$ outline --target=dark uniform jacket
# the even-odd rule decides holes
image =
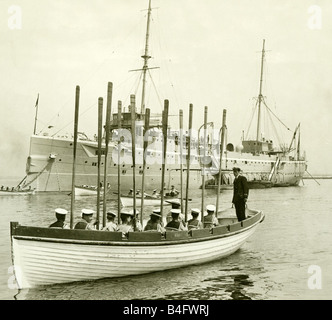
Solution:
[[[234,181],[233,183],[234,187],[232,203],[238,202],[240,200],[247,199],[249,194],[249,189],[248,185],[247,180],[244,176],[239,175]]]
[[[66,223],[63,221],[59,221],[59,220],[55,222],[48,227],[51,228],[64,228],[66,227]]]

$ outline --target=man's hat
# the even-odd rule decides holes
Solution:
[[[94,214],[95,212],[94,210],[88,209],[82,209],[81,212],[81,216],[85,215],[89,216]]]
[[[134,216],[134,209],[132,209],[129,211],[130,215]],[[136,214],[137,216],[140,212],[137,208],[136,210]]]
[[[57,208],[56,210],[55,208],[55,213],[62,215],[65,215],[69,212],[66,210],[61,208]]]
[[[150,216],[153,215],[158,217],[161,218],[161,212],[160,208],[156,208],[158,209],[154,209]]]
[[[232,171],[234,172],[235,171],[239,172],[242,170],[238,167],[233,167]]]
[[[216,208],[214,205],[207,205],[206,208],[206,210],[211,212],[215,212]]]
[[[173,210],[174,209],[179,209],[181,206],[180,200],[178,199],[175,199],[171,200],[166,200],[166,202],[171,204]]]
[[[134,216],[134,214],[133,210],[129,210],[131,211],[121,211],[121,215],[125,215]]]
[[[118,215],[113,212],[112,211],[108,211],[107,214],[107,216],[114,217],[115,217],[117,216]]]
[[[173,216],[173,214],[177,215],[181,214],[181,210],[180,209],[176,209],[172,208],[170,211]]]
[[[191,214],[194,216],[198,216],[201,212],[200,210],[196,208],[192,208],[191,210]]]

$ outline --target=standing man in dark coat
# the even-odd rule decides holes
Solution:
[[[245,212],[245,207],[247,199],[248,199],[249,191],[247,180],[244,176],[240,175],[240,173],[241,169],[236,167],[233,168],[233,173],[235,177],[233,184],[234,184],[233,195],[232,203],[235,205],[236,213],[239,222],[246,219]]]

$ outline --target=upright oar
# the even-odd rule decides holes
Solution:
[[[74,125],[74,137],[73,152],[73,156],[72,177],[72,185],[71,200],[71,204],[70,225],[71,230],[73,227],[74,216],[75,204],[75,179],[76,159],[77,142],[78,134],[78,126],[79,108],[80,88],[79,86],[76,86],[75,104]]]
[[[185,204],[186,202],[185,211],[185,220],[187,223],[188,219],[188,208],[189,188],[189,179],[190,175],[191,149],[191,144],[192,128],[193,108],[193,104],[190,104],[189,107],[189,131],[188,129],[189,136],[187,148],[187,170],[186,189],[186,193]]]
[[[144,202],[145,182],[145,178],[146,158],[146,151],[148,143],[148,140],[146,134],[148,132],[149,128],[150,113],[150,109],[148,107],[145,111],[145,122],[143,134],[143,160],[142,179],[142,190],[141,205],[140,220],[142,224],[143,222],[143,216]]]
[[[100,169],[101,163],[101,158],[102,132],[102,123],[103,103],[103,98],[100,97],[98,100],[98,138],[97,136],[98,144],[98,153],[97,174],[97,222],[97,230],[99,230],[100,214],[100,184],[101,180],[100,175],[101,167]]]
[[[120,162],[121,158],[121,139],[120,141],[121,135],[121,130],[122,110],[122,102],[120,101],[118,101],[118,112],[117,116],[118,126],[118,223],[120,223],[121,205],[121,188],[120,184],[121,176],[121,166]]]
[[[183,111],[181,108],[179,111],[179,124],[180,130],[179,134],[180,144],[180,200],[182,210],[183,208]]]
[[[162,159],[162,165],[161,194],[161,209],[162,221],[163,219],[163,215],[164,195],[165,173],[167,149],[167,140],[168,120],[169,102],[168,100],[164,100],[164,109],[162,115],[162,130],[163,138]]]
[[[204,210],[205,206],[204,202],[205,186],[205,169],[206,153],[206,149],[207,131],[207,120],[208,108],[209,107],[205,106],[204,113],[204,132],[203,151],[203,161],[201,161],[202,166],[201,171],[202,169],[202,198],[201,205],[202,219],[203,224],[204,222]],[[201,138],[199,137],[198,137],[199,139]]]
[[[103,227],[107,226],[106,225],[106,196],[109,190],[108,189],[108,184],[107,180],[108,172],[108,152],[109,148],[110,130],[110,121],[112,102],[112,93],[113,85],[110,81],[108,84],[107,103],[106,115],[105,126],[105,150],[104,171],[104,182],[103,203]]]
[[[135,168],[136,164],[136,145],[135,147],[136,141],[136,112],[135,99],[135,95],[130,95],[131,118],[131,128],[132,148],[132,162],[133,174],[132,172],[133,178],[133,204],[134,218],[133,216],[134,224],[134,231],[136,231],[136,172]]]
[[[222,175],[222,159],[224,144],[225,137],[226,121],[226,111],[224,108],[223,113],[222,123],[221,132],[220,151],[219,171],[218,178],[217,192],[216,207],[216,216],[218,215],[219,205],[219,200],[220,190]],[[220,131],[219,133],[219,138],[220,136]]]

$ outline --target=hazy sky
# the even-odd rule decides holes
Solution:
[[[161,68],[151,70],[154,82],[149,81],[147,102],[153,113],[161,113],[163,99],[169,99],[172,125],[177,126],[179,108],[184,110],[185,126],[187,122],[189,102],[194,104],[194,124],[197,128],[202,124],[204,105],[209,107],[208,121],[214,121],[217,129],[221,126],[223,108],[227,109],[228,142],[239,143],[243,130],[247,130],[254,104],[253,98],[258,95],[260,70],[260,55],[263,39],[266,39],[266,71],[264,75],[263,93],[270,108],[292,131],[301,122],[301,143],[308,160],[308,170],[311,174],[322,173],[332,173],[331,156],[332,94],[332,2],[328,0],[205,0],[153,0],[150,51],[152,58],[148,65]],[[33,132],[36,97],[40,93],[37,133],[51,125],[52,130],[71,133],[73,129],[75,86],[80,85],[81,89],[79,130],[91,134],[96,133],[98,97],[106,97],[107,81],[114,83],[113,106],[120,100],[127,106],[130,94],[136,93],[138,73],[128,71],[141,68],[144,43],[147,0],[48,0],[10,1],[0,0],[0,68],[1,72],[0,89],[1,102],[0,111],[0,177],[11,175],[24,176],[30,136]],[[288,144],[292,135],[290,131],[284,138]],[[140,100],[140,88],[136,98]]]

